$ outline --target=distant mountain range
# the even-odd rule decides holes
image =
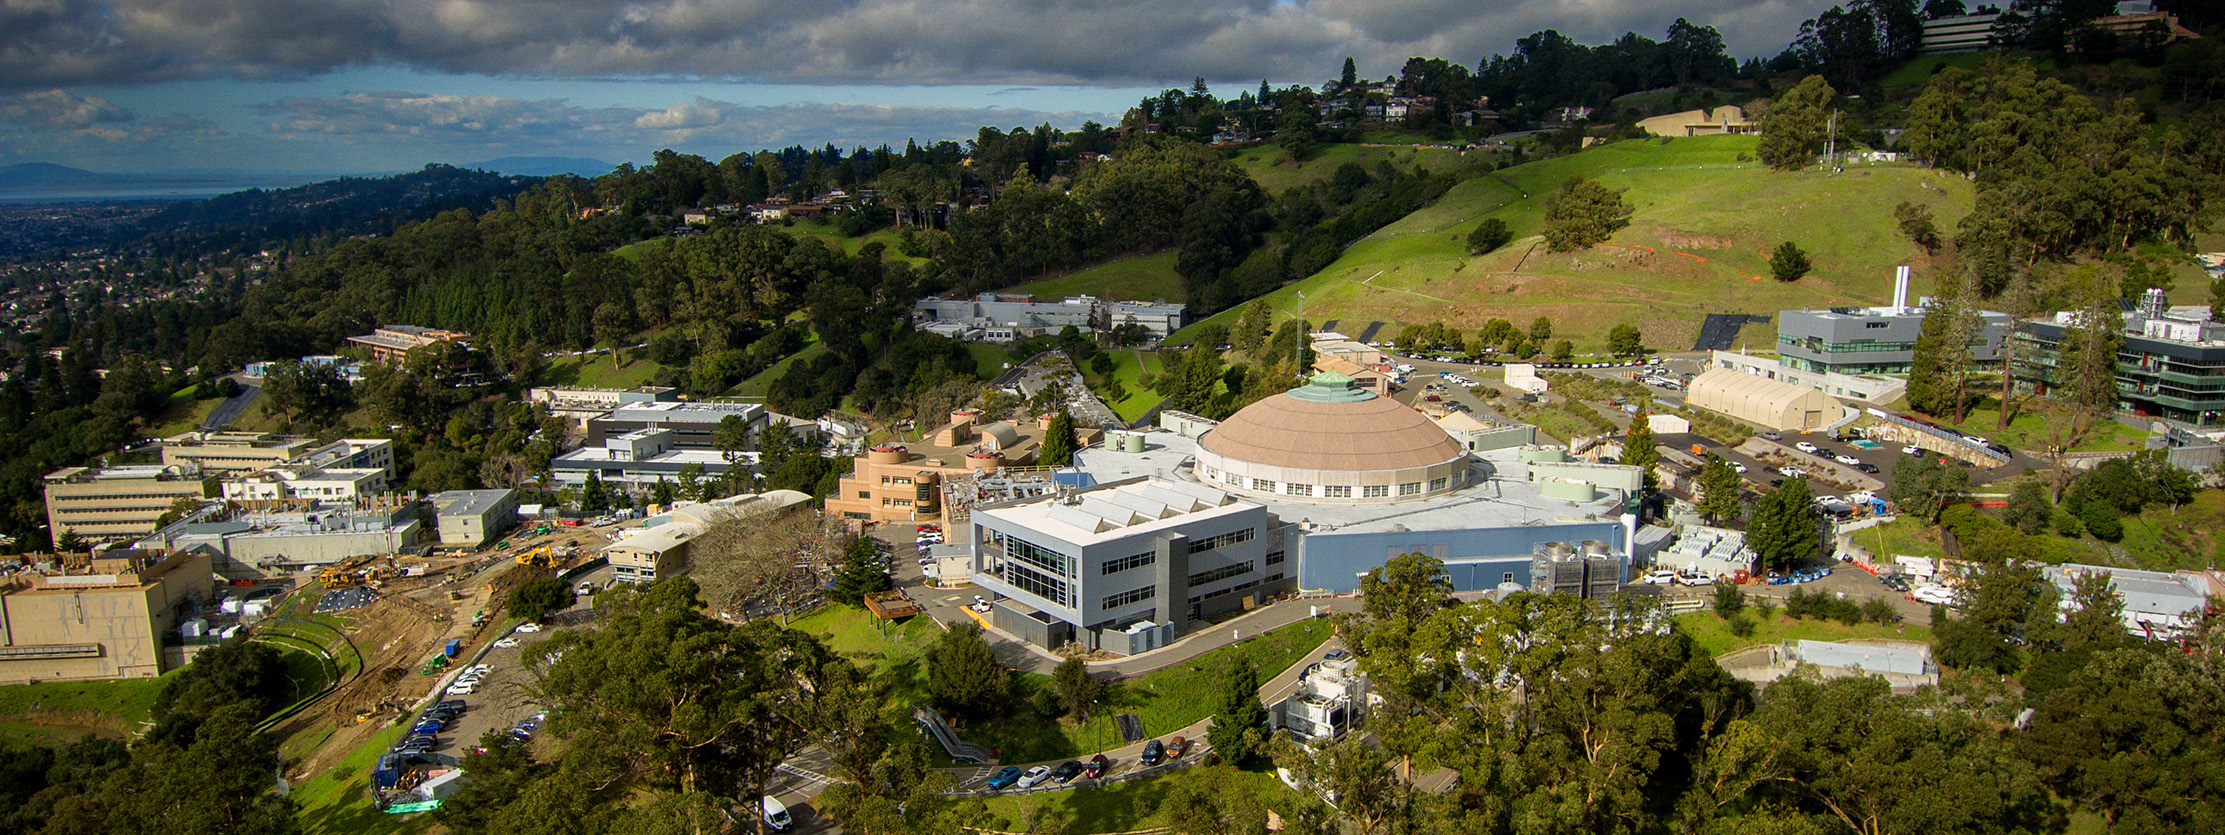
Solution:
[[[304,172],[197,171],[164,173],[106,173],[47,163],[24,163],[0,166],[0,201],[42,201],[64,199],[123,199],[171,197],[180,198],[201,197],[256,188],[287,188],[330,178],[331,174]]]
[[[506,157],[476,163],[460,164],[461,168],[486,170],[509,175],[530,176],[552,176],[560,174],[570,174],[586,178],[591,178],[610,173],[615,169],[616,165],[593,159],[545,156],[525,156],[521,157]]]

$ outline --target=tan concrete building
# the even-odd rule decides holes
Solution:
[[[57,539],[67,530],[92,541],[142,536],[155,532],[159,518],[181,497],[203,498],[201,472],[189,463],[178,466],[143,465],[99,469],[79,467],[61,469],[45,477],[45,496],[50,530]]]
[[[165,465],[196,464],[205,474],[220,475],[255,471],[285,462],[310,449],[314,444],[313,439],[266,433],[240,432],[211,432],[207,433],[187,433],[162,439],[162,460]]]
[[[761,494],[740,495],[712,501],[686,504],[645,520],[645,526],[604,547],[601,551],[608,559],[614,579],[623,582],[649,582],[681,574],[693,567],[690,547],[697,536],[721,521],[771,513],[808,502],[809,494],[788,490],[776,490]]]
[[[1748,121],[1739,106],[1723,105],[1710,110],[1693,110],[1647,118],[1637,123],[1639,127],[1654,136],[1673,137],[1758,133],[1760,124]]]
[[[871,448],[855,460],[853,473],[841,479],[839,491],[826,499],[826,513],[859,523],[909,523],[940,522],[942,515],[941,485],[945,478],[977,472],[995,472],[1005,466],[1032,465],[1044,434],[1043,427],[1001,422],[982,424],[980,410],[966,409],[952,413],[952,420],[916,444],[884,443]],[[1085,444],[1095,430],[1080,430]]]
[[[371,334],[346,338],[350,344],[365,349],[374,360],[385,362],[399,362],[414,348],[445,342],[469,344],[471,337],[465,333],[407,325],[388,325],[378,327]]]
[[[183,653],[165,662],[164,639],[194,607],[214,601],[214,583],[208,556],[198,553],[127,550],[92,560],[85,567],[55,576],[25,571],[0,582],[0,685],[44,681],[155,677],[182,660]]]
[[[1690,405],[1726,415],[1774,431],[1809,431],[1821,429],[1840,418],[1846,410],[1829,396],[1818,390],[1753,374],[1712,367],[1692,381],[1687,401]]]

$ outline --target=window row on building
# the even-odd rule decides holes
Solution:
[[[1249,541],[1255,537],[1255,531],[1250,527],[1202,539],[1189,541],[1188,553],[1195,554],[1218,549],[1227,546]]]

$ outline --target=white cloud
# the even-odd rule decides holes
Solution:
[[[0,99],[0,119],[33,130],[82,129],[101,124],[129,121],[134,116],[123,109],[100,98],[79,96],[59,88],[25,93],[12,98]]]

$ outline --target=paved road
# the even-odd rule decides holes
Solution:
[[[238,418],[248,404],[260,395],[260,386],[242,383],[241,393],[220,403],[203,422],[200,427],[200,431],[219,431]]]

